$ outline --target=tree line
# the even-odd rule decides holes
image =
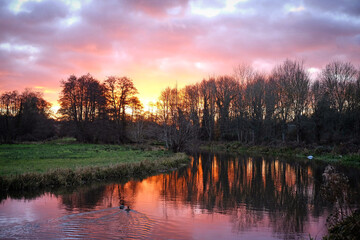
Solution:
[[[246,65],[239,65],[232,76],[228,75],[210,77],[199,83],[186,86],[181,90],[167,88],[161,94],[158,105],[160,120],[163,124],[164,133],[163,138],[176,148],[188,141],[181,138],[197,138],[205,141],[222,140],[229,140],[238,141],[245,144],[274,144],[278,145],[284,143],[329,145],[338,144],[349,144],[358,149],[360,134],[360,72],[351,63],[336,61],[330,63],[320,72],[315,81],[310,81],[310,77],[301,61],[286,60],[281,64],[275,67],[270,74],[259,73]]]
[[[72,75],[61,83],[59,121],[49,121],[49,105],[40,94],[27,90],[22,95],[15,92],[6,92],[1,95],[0,112],[1,142],[6,142],[25,139],[44,139],[55,135],[62,136],[73,136],[83,142],[105,142],[110,143],[139,142],[149,139],[161,140],[167,148],[177,151],[183,150],[199,141],[231,140],[247,144],[281,144],[285,143],[330,145],[337,144],[359,145],[360,133],[360,71],[350,62],[333,61],[323,68],[314,81],[310,81],[310,77],[304,66],[303,62],[295,60],[285,60],[268,74],[256,71],[247,65],[238,65],[232,75],[213,76],[181,89],[168,87],[162,91],[154,111],[146,113],[137,96],[138,91],[129,77],[110,76],[102,83],[89,74],[78,77]]]
[[[19,93],[16,91],[3,92],[0,96],[0,143],[10,143],[15,140],[22,141],[35,141],[41,139],[45,139],[53,137],[55,135],[54,120],[50,118],[50,110],[51,104],[44,99],[41,93],[32,91],[27,88],[23,93]]]

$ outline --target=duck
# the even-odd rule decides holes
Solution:
[[[124,209],[125,206],[122,204],[118,207],[121,209]]]
[[[128,212],[131,211],[130,206],[129,206],[124,210]]]

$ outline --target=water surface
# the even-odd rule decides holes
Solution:
[[[163,239],[308,239],[309,235],[318,239],[326,233],[326,219],[333,209],[322,197],[320,191],[325,165],[307,161],[286,161],[282,159],[263,157],[235,156],[223,154],[203,153],[194,155],[189,166],[171,173],[149,177],[141,181],[131,181],[124,184],[113,183],[92,185],[80,188],[72,192],[45,193],[31,199],[17,199],[9,197],[0,202],[0,238],[15,238],[19,239],[46,238],[62,239],[66,238]],[[342,168],[338,169],[349,177],[352,190],[359,190],[359,171]],[[128,212],[118,209],[121,201],[132,209]]]

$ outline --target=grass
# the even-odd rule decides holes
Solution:
[[[266,155],[279,156],[283,156],[296,157],[306,159],[309,155],[313,156],[313,161],[319,161],[330,162],[335,164],[339,164],[348,166],[360,168],[360,154],[358,153],[340,154],[335,151],[332,148],[319,146],[315,148],[297,147],[283,146],[251,146],[243,145],[238,142],[232,142],[224,143],[218,142],[220,143],[212,143],[201,146],[201,148],[205,150],[222,151],[232,152],[247,153]]]
[[[134,149],[128,146],[110,145],[84,144],[77,144],[53,142],[49,143],[25,144],[0,145],[0,176],[5,176],[18,175],[26,173],[45,173],[51,170],[58,169],[70,169],[74,170],[85,167],[106,167],[122,163],[131,163],[140,162],[145,160],[152,161],[165,157],[169,157],[173,154],[164,150],[146,151],[138,149]]]
[[[86,144],[81,144],[65,141],[53,141],[55,142],[27,144],[0,145],[0,192],[3,197],[10,193],[45,189],[52,190],[61,187],[74,187],[93,182],[118,180],[123,181],[133,178],[140,179],[158,173],[170,171],[186,165],[190,162],[187,155],[183,153],[174,153],[157,148],[129,146]]]

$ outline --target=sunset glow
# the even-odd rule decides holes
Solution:
[[[236,65],[245,62],[261,70],[270,71],[272,67],[287,58],[296,59],[303,59],[313,78],[325,64],[331,60],[341,60],[350,61],[356,65],[360,64],[359,5],[358,1],[307,1],[268,1],[264,0],[190,1],[184,0],[170,1],[118,1],[22,0],[14,1],[6,0],[0,2],[0,92],[30,88],[44,93],[44,98],[53,104],[53,110],[57,110],[61,79],[67,79],[72,73],[78,76],[88,73],[102,81],[109,75],[126,76],[132,79],[139,92],[139,98],[147,111],[147,105],[151,102],[156,102],[161,90],[168,86],[173,87],[177,84],[180,88],[188,84],[195,83],[213,74],[231,74]]]

